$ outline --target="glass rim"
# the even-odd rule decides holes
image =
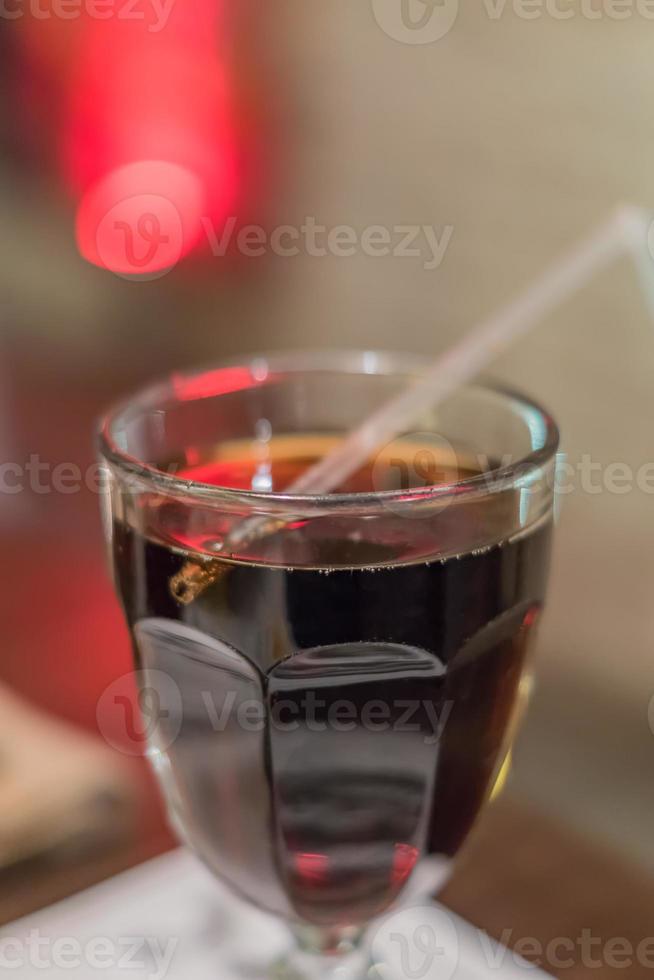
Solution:
[[[170,373],[162,379],[144,387],[110,407],[101,417],[97,429],[99,449],[104,460],[155,490],[173,497],[193,498],[206,504],[241,506],[262,511],[281,508],[295,511],[349,509],[369,511],[383,504],[442,503],[444,499],[488,495],[488,473],[480,473],[447,483],[408,489],[314,494],[248,490],[204,483],[170,473],[129,453],[118,446],[112,430],[117,422],[127,411],[175,402],[175,387],[193,383],[203,376],[238,367],[250,371],[252,383],[263,383],[268,373],[279,372],[293,373],[331,371],[346,374],[421,374],[425,361],[420,355],[394,351],[331,348],[269,352],[233,358],[199,368]],[[463,385],[456,391],[477,390],[497,395],[515,406],[520,413],[538,415],[544,435],[542,445],[491,471],[493,492],[502,491],[526,482],[555,456],[560,442],[559,429],[552,416],[540,403],[511,386],[484,378],[484,380]]]

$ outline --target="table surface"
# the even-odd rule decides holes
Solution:
[[[651,976],[654,965],[654,943],[642,945],[653,934],[654,881],[600,847],[508,797],[489,808],[458,862],[457,870],[440,897],[443,904],[539,965],[551,974],[572,979],[612,977],[616,971],[628,979]],[[0,875],[0,922],[7,922],[50,904],[168,849],[171,838],[160,834],[89,861],[66,862],[60,866],[35,864]]]

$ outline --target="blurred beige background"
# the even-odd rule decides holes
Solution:
[[[654,23],[633,12],[627,20],[586,18],[577,3],[569,20],[520,18],[508,2],[500,19],[489,18],[484,2],[462,4],[451,32],[431,45],[402,44],[379,27],[369,0],[307,4],[305,0],[279,0],[265,8],[245,0],[253,23],[238,43],[248,66],[250,94],[274,114],[277,135],[268,148],[283,164],[276,173],[269,222],[298,225],[309,215],[325,225],[452,225],[452,237],[440,268],[426,271],[420,258],[324,257],[268,258],[231,273],[218,258],[206,260],[203,281],[180,268],[154,284],[127,282],[82,263],[70,235],[70,215],[49,181],[34,182],[6,162],[0,196],[0,279],[8,341],[36,336],[44,357],[65,373],[114,371],[116,390],[130,382],[130,360],[146,359],[149,372],[256,348],[335,345],[419,350],[431,357],[525,285],[557,253],[600,222],[623,200],[654,207],[654,57]],[[516,756],[513,789],[654,867],[650,812],[654,804],[654,737],[648,725],[648,703],[654,692],[650,652],[654,630],[654,498],[636,490],[626,495],[575,493],[565,499],[556,544],[550,606],[540,643],[539,686]],[[573,461],[588,452],[597,463],[625,462],[635,467],[652,458],[654,335],[632,266],[621,261],[492,367],[495,375],[528,390],[550,407],[563,428],[565,449]]]

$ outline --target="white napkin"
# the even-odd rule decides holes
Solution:
[[[270,964],[284,954],[292,942],[284,924],[237,900],[188,852],[180,850],[150,862],[7,927],[0,932],[0,971],[8,969],[23,980],[60,980],[102,978],[106,980],[253,980],[268,977]],[[424,902],[396,910],[371,928],[368,945],[380,980],[466,980],[530,978],[541,980],[545,975],[438,904]]]

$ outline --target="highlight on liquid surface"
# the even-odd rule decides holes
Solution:
[[[184,545],[182,521],[173,500],[159,508],[159,531],[138,520],[115,523],[113,545],[119,591],[132,630],[137,663],[156,688],[157,671],[173,680],[180,697],[175,710],[159,711],[153,748],[177,828],[204,861],[239,893],[272,912],[318,925],[362,924],[395,901],[420,862],[440,863],[456,854],[490,793],[509,749],[526,684],[530,638],[543,601],[549,550],[549,521],[485,549],[440,560],[443,526],[389,515],[371,542],[340,524],[338,537],[308,523],[276,529],[267,541],[252,543],[250,561],[213,560],[210,583],[187,606],[175,599],[170,583],[183,569],[206,559]],[[201,482],[248,488],[259,475],[279,490],[329,447],[329,436],[277,439],[264,461],[244,454],[250,444],[234,444],[187,468],[185,476]],[[389,485],[396,486],[397,456],[365,466],[342,490],[380,490],[386,465]],[[442,482],[454,475],[442,459]],[[267,562],[255,560],[263,548]]]

